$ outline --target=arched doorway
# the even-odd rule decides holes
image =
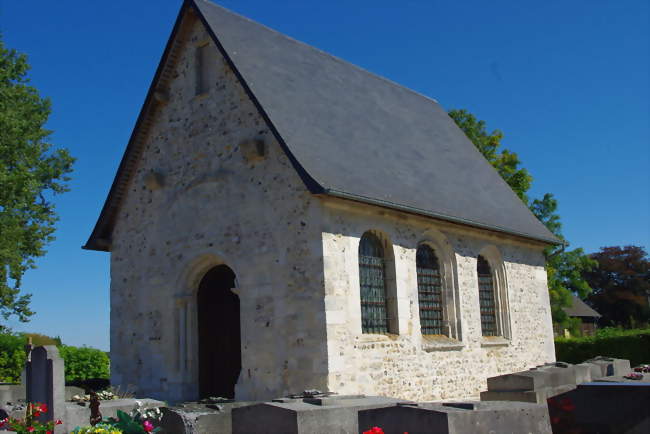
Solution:
[[[200,283],[197,296],[199,351],[199,398],[214,397],[234,398],[234,388],[241,370],[240,309],[239,297],[230,290],[235,287],[235,274],[230,268],[224,265],[219,265],[209,270],[202,279]]]

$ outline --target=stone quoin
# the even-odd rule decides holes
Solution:
[[[559,241],[536,219],[474,147],[437,102],[203,0],[184,2],[101,214],[84,249],[111,252],[111,383],[136,388],[138,394],[176,402],[218,395],[239,400],[266,400],[309,389],[349,394],[379,395],[419,401],[477,396],[489,377],[526,369],[555,360],[543,248]]]

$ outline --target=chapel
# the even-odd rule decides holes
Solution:
[[[110,253],[110,347],[112,384],[135,387],[138,394],[175,402],[218,396],[243,400],[266,400],[309,389],[348,394],[379,395],[418,400],[474,397],[486,387],[486,377],[522,370],[556,360],[543,250],[558,241],[512,191],[436,101],[205,0],[185,0],[182,5],[99,218],[84,248]]]

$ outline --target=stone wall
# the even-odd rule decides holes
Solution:
[[[329,389],[342,393],[361,393],[396,397],[415,400],[431,400],[477,396],[486,386],[486,377],[525,369],[555,359],[552,328],[542,245],[496,234],[347,201],[328,199],[325,203],[323,246],[325,273],[325,297],[329,363]],[[358,258],[359,241],[364,231],[376,230],[393,251],[394,264],[388,263],[388,268],[394,267],[394,284],[396,288],[399,334],[361,334]],[[430,243],[446,267],[444,273],[451,338],[442,336],[422,336],[420,331],[415,254],[418,244],[424,240]],[[478,254],[491,256],[500,255],[504,270],[507,313],[504,317],[504,338],[483,338],[481,330],[476,263]]]
[[[226,264],[236,273],[241,314],[242,370],[236,388],[237,400],[265,400],[310,388],[346,393],[361,393],[421,400],[478,395],[488,377],[554,360],[550,312],[541,245],[362,204],[315,196],[309,193],[256,108],[214,46],[202,25],[189,16],[180,28],[178,49],[164,74],[169,78],[168,101],[153,111],[152,126],[144,140],[144,150],[115,225],[111,249],[111,345],[112,383],[121,386],[135,385],[138,394],[175,401],[198,398],[196,291],[203,275],[215,265]],[[398,334],[368,335],[361,334],[357,253],[359,238],[368,229],[378,230],[392,245]],[[443,254],[450,337],[424,337],[420,335],[414,249],[425,239]],[[475,259],[480,252],[501,262],[504,288],[502,306],[509,306],[501,328],[506,339],[481,338]],[[210,43],[209,92],[196,96],[196,47]],[[264,143],[265,155],[259,158],[254,140]]]
[[[136,386],[137,394],[173,400],[198,398],[196,292],[201,278],[210,268],[223,262],[236,272],[241,308],[242,370],[236,389],[237,399],[268,399],[308,388],[326,388],[325,329],[319,201],[308,192],[269,129],[200,24],[190,17],[186,19],[178,36],[184,40],[177,52],[177,60],[165,73],[171,77],[168,102],[156,111],[139,165],[122,206],[113,234],[111,253],[111,342],[112,384]],[[210,43],[210,89],[207,94],[195,96],[195,51],[199,44]],[[241,148],[252,139],[264,141],[266,157],[255,158],[257,149]]]

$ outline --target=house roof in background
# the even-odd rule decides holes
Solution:
[[[583,301],[578,297],[572,294],[572,305],[569,307],[563,308],[564,312],[569,316],[574,317],[589,317],[600,318],[601,316],[599,313],[589,306]]]
[[[195,8],[221,52],[264,117],[296,170],[312,193],[330,195],[549,243],[559,243],[558,239],[533,215],[436,101],[418,93],[204,0],[187,0],[182,6]],[[97,248],[95,239],[109,239],[120,198],[114,197],[112,188],[87,248]],[[121,165],[113,185],[127,182],[131,174],[123,173]],[[107,209],[113,213],[112,219],[104,215]],[[129,154],[130,142],[124,158]]]

